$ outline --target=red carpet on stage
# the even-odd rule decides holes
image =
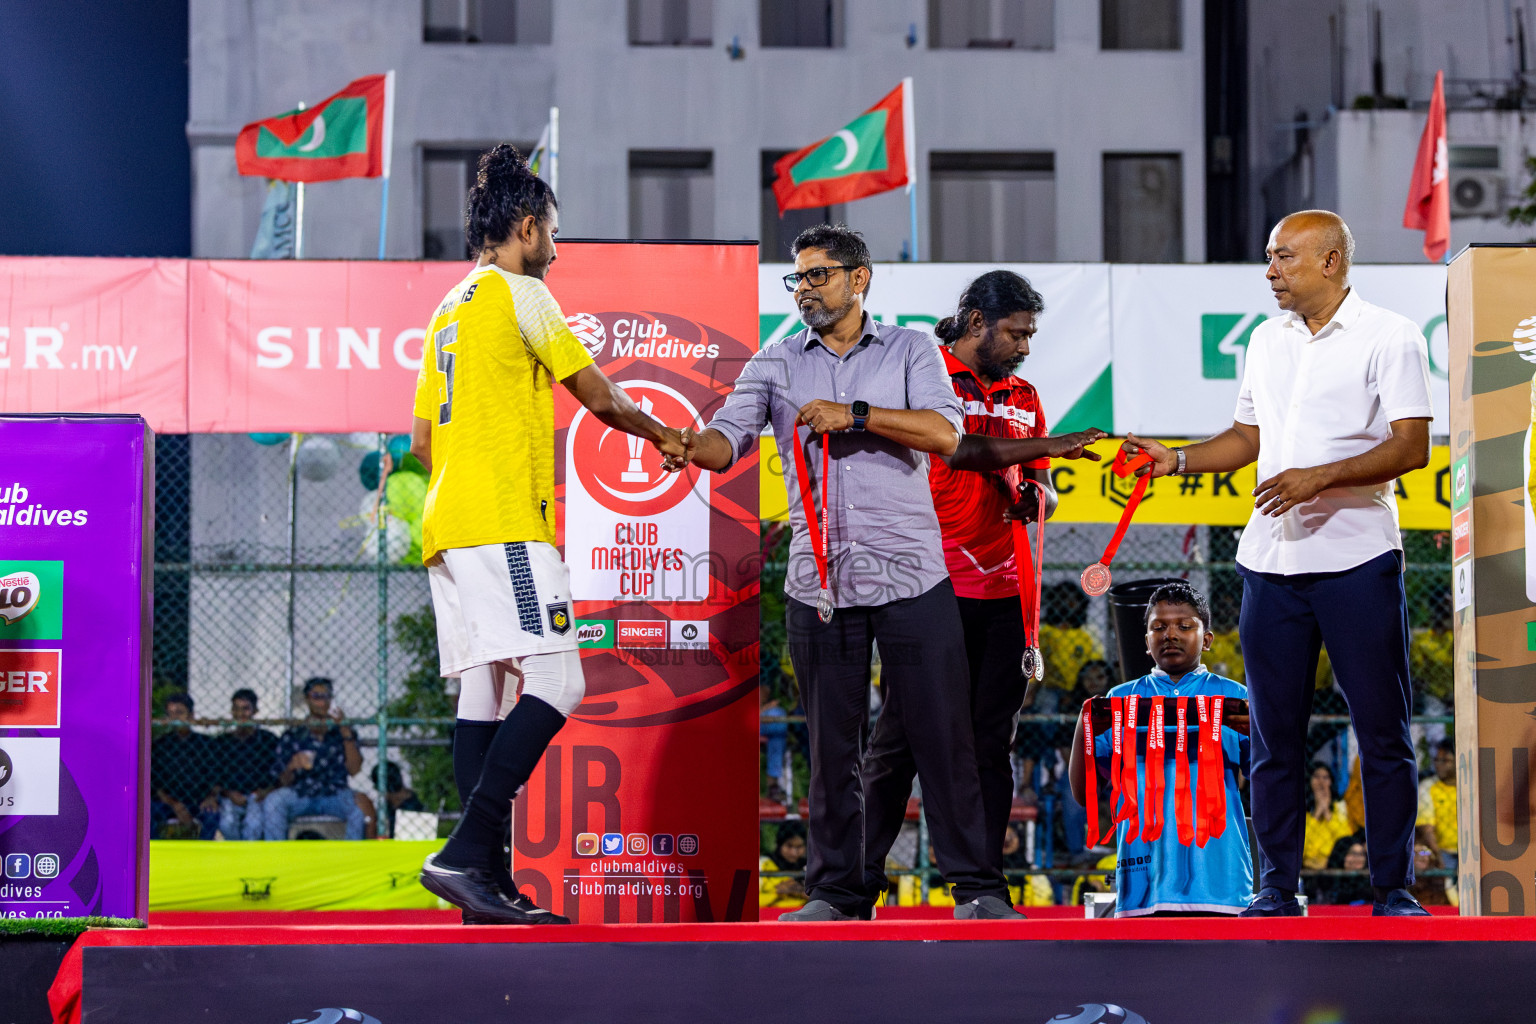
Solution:
[[[1093,1005],[1122,1011],[1082,1020],[1275,1024],[1312,1021],[1472,1020],[1507,1014],[1526,1000],[1513,986],[1536,966],[1536,920],[1525,918],[1378,919],[1363,908],[1333,908],[1308,918],[1253,920],[1209,918],[1086,920],[1071,908],[1041,908],[1026,922],[955,922],[933,908],[891,908],[876,922],[805,925],[763,923],[592,925],[532,928],[460,926],[449,911],[157,914],[146,931],[89,931],[71,950],[49,994],[57,1022],[375,1020],[378,1024],[504,1018],[509,1001],[530,1021],[725,1019],[780,1022],[802,1013],[822,1018],[1046,1021]]]

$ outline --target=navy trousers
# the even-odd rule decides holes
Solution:
[[[1417,767],[1409,731],[1411,692],[1408,659],[1408,627],[1401,552],[1392,551],[1345,571],[1288,575],[1261,573],[1238,566],[1244,585],[1239,627],[1250,700],[1252,749],[1251,792],[1252,825],[1259,851],[1261,885],[1298,890],[1304,831],[1304,801],[1307,784],[1306,739],[1314,692],[1313,680],[1321,646],[1326,646],[1339,687],[1345,697],[1360,750],[1371,885],[1386,888],[1405,887],[1413,882],[1412,861],[1417,798]]]

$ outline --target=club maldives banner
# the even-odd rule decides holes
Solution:
[[[610,922],[755,920],[758,834],[756,814],[759,539],[757,457],[742,458],[726,473],[663,473],[653,447],[599,422],[562,390],[556,389],[557,446],[564,451],[560,518],[588,692],[516,803],[514,876],[541,903],[577,920]],[[703,427],[757,348],[754,335],[756,248],[750,244],[587,244],[564,247],[549,281],[572,327],[605,373],[655,418],[672,427]]]
[[[0,863],[0,917],[67,917],[98,915],[144,918],[148,905],[147,738],[150,636],[150,567],[153,513],[153,436],[139,417],[0,416],[0,448],[6,455],[0,474]]]

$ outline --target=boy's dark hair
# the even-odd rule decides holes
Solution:
[[[1160,586],[1152,594],[1148,604],[1145,624],[1150,624],[1153,609],[1160,603],[1182,604],[1193,608],[1201,622],[1204,630],[1210,631],[1211,615],[1208,603],[1202,594],[1185,581],[1175,581]]]
[[[1437,752],[1442,751],[1454,755],[1455,753],[1455,742],[1452,737],[1446,736],[1440,740],[1434,745]]]
[[[163,702],[167,709],[172,704],[180,704],[186,707],[189,713],[193,713],[195,709],[194,701],[190,694],[184,691],[177,691],[169,694],[164,697]]]
[[[818,249],[823,251],[839,265],[864,268],[870,272],[872,281],[872,261],[868,247],[860,233],[844,225],[823,224],[806,228],[795,239],[791,247],[791,259],[796,258],[800,252],[809,249]],[[867,286],[863,294],[867,297],[869,290]]]
[[[941,319],[933,329],[936,336],[944,344],[951,344],[965,335],[969,327],[971,312],[980,311],[985,325],[990,328],[999,320],[1020,312],[1041,313],[1045,308],[1043,299],[1027,279],[1011,271],[999,269],[985,273],[970,283],[960,297],[956,314]]]
[[[307,697],[313,689],[319,686],[326,686],[334,696],[334,685],[333,680],[327,677],[310,677],[303,683],[303,694]]]
[[[506,241],[525,217],[530,216],[541,222],[552,208],[558,209],[558,203],[549,184],[534,174],[524,157],[511,144],[501,143],[481,155],[475,180],[467,196],[465,219],[466,236],[471,252],[478,257],[484,250]]]
[[[231,697],[231,701],[240,700],[244,700],[249,702],[254,710],[258,707],[258,700],[256,692],[249,688],[242,688],[235,691]]]

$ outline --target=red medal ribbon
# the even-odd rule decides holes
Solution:
[[[1214,802],[1212,780],[1219,782],[1221,774],[1220,721],[1213,716],[1208,697],[1203,695],[1195,697],[1198,711],[1199,727],[1197,756],[1198,768],[1198,777],[1195,783],[1195,845],[1202,849],[1212,835]],[[1213,726],[1216,731],[1217,742],[1212,744],[1209,737]]]
[[[1137,507],[1143,498],[1152,478],[1150,472],[1137,478],[1131,495],[1127,502],[1115,531],[1100,560],[1100,564],[1107,567],[1111,562],[1127,531],[1129,523]],[[1128,459],[1122,447],[1117,452],[1110,469],[1118,476],[1124,478],[1131,475],[1140,467],[1151,463],[1151,457],[1145,452]]]
[[[1084,747],[1086,754],[1086,804],[1087,818],[1085,842],[1088,847],[1096,846],[1101,842],[1099,830],[1099,807],[1097,789],[1097,762],[1095,738],[1092,727],[1092,697],[1084,703],[1081,713]]]
[[[1022,481],[1037,488],[1039,515],[1036,520],[1034,558],[1031,553],[1030,542],[1026,524],[1016,518],[1011,524],[1022,609],[1026,648],[1039,648],[1040,616],[1043,566],[1044,486],[1031,477]]]
[[[1179,840],[1182,845],[1188,846],[1193,843],[1195,832],[1193,820],[1187,745],[1187,698],[1175,697],[1177,734],[1175,748],[1175,814]]]
[[[1226,824],[1226,808],[1224,779],[1225,769],[1222,741],[1223,697],[1214,695],[1211,699],[1211,720],[1202,729],[1200,749],[1201,769],[1201,787],[1205,795],[1205,804],[1207,816],[1207,830],[1209,838],[1216,838],[1223,834]]]
[[[1148,716],[1148,733],[1145,764],[1146,785],[1141,837],[1143,841],[1152,842],[1160,838],[1163,825],[1164,781],[1166,743],[1165,734],[1164,700],[1160,697],[1153,697]]]
[[[793,447],[797,474],[800,483],[805,517],[822,591],[828,591],[828,520],[827,499],[830,462],[829,446],[826,434],[821,437],[822,465],[820,513],[818,518],[806,461],[799,438],[799,432],[797,427]],[[807,444],[815,438],[815,433],[807,428]]]
[[[1138,771],[1137,744],[1138,696],[1132,695],[1125,698],[1124,745],[1125,751],[1122,761],[1122,773],[1119,784],[1122,795],[1121,811],[1116,820],[1128,823],[1127,837],[1134,837],[1139,830],[1138,811]]]
[[[1113,833],[1114,825],[1122,819],[1121,811],[1123,799],[1123,794],[1120,784],[1122,772],[1123,740],[1122,726],[1123,720],[1123,697],[1108,698],[1111,709],[1111,737],[1112,751],[1110,777],[1111,792],[1110,797],[1110,820],[1106,825],[1105,831],[1099,840],[1099,844],[1106,842]]]

